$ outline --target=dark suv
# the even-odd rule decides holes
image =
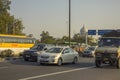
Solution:
[[[53,45],[47,44],[38,44],[34,46],[28,50],[25,50],[23,53],[23,59],[26,61],[32,60],[33,61],[37,61],[37,57],[39,53],[40,54],[44,51],[53,47]]]

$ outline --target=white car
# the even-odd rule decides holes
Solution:
[[[85,56],[88,57],[94,57],[96,55],[94,54],[97,47],[95,46],[90,46],[92,47],[87,47],[89,48],[85,49],[82,56],[85,57]]]
[[[62,47],[58,46],[60,47],[55,47],[50,49],[43,53],[38,56],[38,63],[43,64],[57,64],[59,66],[63,64],[61,63],[71,63],[76,64],[78,62],[79,58],[79,57],[78,53],[71,48],[69,47]]]

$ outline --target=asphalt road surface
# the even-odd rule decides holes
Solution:
[[[0,62],[0,80],[120,80],[120,69],[118,69],[114,66],[104,65],[100,68],[96,68],[94,62],[94,58],[83,58],[81,56],[78,64],[63,64],[62,66],[50,65],[38,65],[38,63],[36,62],[27,62],[21,59],[5,62]]]

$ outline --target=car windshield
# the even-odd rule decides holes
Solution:
[[[101,38],[101,40],[99,42],[99,46],[112,46],[119,47],[120,45],[120,38]]]
[[[45,52],[52,53],[60,53],[61,52],[63,48],[52,48],[48,50]]]
[[[41,44],[37,45],[36,45],[31,48],[33,50],[43,50],[43,49],[45,45]]]

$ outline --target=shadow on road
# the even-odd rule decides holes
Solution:
[[[31,66],[35,66],[48,67],[62,67],[75,68],[81,68],[86,67],[95,66],[94,59],[92,58],[84,58],[80,57],[80,59],[78,63],[76,64],[68,63],[61,65],[63,66],[59,66],[52,64],[48,64],[40,65],[39,63],[31,61],[24,61],[23,59],[19,59],[13,60],[11,62],[11,60],[7,62],[13,65],[20,65]],[[94,67],[94,69],[117,69],[116,65],[111,66],[108,64],[104,65],[103,64],[100,68]]]
[[[107,64],[105,65],[101,65],[101,67],[99,68],[95,67],[95,69],[119,69],[115,66],[117,65],[110,66],[112,65]]]
[[[11,61],[7,61],[10,63],[14,65],[19,65],[32,66],[38,66],[45,67],[45,66],[49,67],[47,66],[52,67],[66,67],[70,68],[68,67],[73,68],[78,68],[87,67],[94,66],[94,62],[93,58],[81,58],[80,56],[80,59],[78,63],[76,64],[68,63],[64,64],[61,66],[59,66],[51,64],[40,65],[39,63],[31,61],[25,61],[22,59],[15,60]]]

